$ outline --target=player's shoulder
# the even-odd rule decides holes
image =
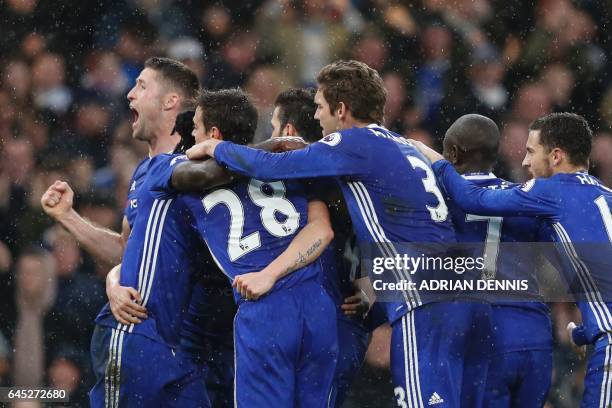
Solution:
[[[339,130],[329,134],[322,138],[318,143],[322,143],[331,146],[358,146],[363,147],[363,144],[370,140],[375,139],[375,136],[381,136],[386,137],[391,133],[386,129],[376,125],[369,125],[364,127],[353,127]]]
[[[145,173],[150,165],[151,159],[148,155],[140,161],[134,169],[132,178],[134,179],[137,178]]]
[[[183,161],[187,161],[188,159],[186,155],[182,154],[167,153],[163,153],[155,156],[151,160],[149,168],[153,171],[163,169],[170,167],[174,167],[177,164]]]
[[[540,196],[543,197],[558,196],[560,188],[560,183],[556,180],[552,178],[539,178],[533,178],[521,184],[512,184],[515,188],[521,191],[530,195]]]
[[[494,190],[505,190],[513,188],[522,186],[521,183],[512,182],[496,176],[492,173],[490,173],[481,175],[470,176],[470,175],[463,177],[480,187],[483,187]]]

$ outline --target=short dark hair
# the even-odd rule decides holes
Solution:
[[[186,150],[192,147],[195,143],[195,139],[193,135],[192,136],[194,126],[193,123],[193,119],[195,112],[192,110],[180,113],[176,118],[174,127],[171,134],[178,133],[180,136],[180,140],[174,149],[173,153],[185,153]]]
[[[239,144],[248,144],[252,141],[257,125],[258,114],[256,108],[250,100],[245,92],[238,88],[224,89],[216,91],[202,90],[199,95],[197,101],[197,106],[201,108],[202,112],[202,120],[204,125],[208,130],[212,127],[217,127],[222,134],[224,139]]]
[[[529,127],[529,131],[540,131],[540,143],[550,151],[555,148],[559,148],[567,153],[570,163],[574,165],[587,165],[589,156],[591,152],[593,133],[588,123],[584,117],[572,113],[565,112],[561,113],[553,113],[536,119]]]
[[[457,119],[446,131],[443,143],[448,146],[455,145],[461,150],[462,161],[474,167],[480,167],[480,171],[486,171],[493,167],[497,159],[500,141],[500,132],[496,123],[491,119],[485,116],[477,114],[466,114]]]
[[[344,61],[340,60],[322,68],[316,79],[332,112],[339,107],[340,102],[344,103],[355,119],[379,124],[383,122],[384,116],[384,109],[387,93],[382,80],[377,71],[371,68],[367,64],[354,60]]]
[[[281,130],[289,123],[295,127],[300,136],[309,142],[315,142],[322,138],[322,129],[318,120],[314,118],[316,110],[316,105],[314,101],[314,96],[317,91],[313,88],[290,88],[280,93],[276,99],[275,104],[279,109],[279,115]]]
[[[150,68],[160,74],[163,80],[176,90],[181,93],[187,102],[182,104],[184,108],[196,98],[199,87],[199,81],[196,75],[188,66],[177,60],[163,57],[151,57],[145,61],[144,68]]]

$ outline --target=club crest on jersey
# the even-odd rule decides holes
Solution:
[[[173,158],[170,163],[170,166],[174,166],[178,160],[186,160],[187,158],[187,156],[185,155],[181,155]]]
[[[341,134],[337,132],[328,135],[321,139],[320,141],[331,146],[335,146],[339,144],[341,140]]]

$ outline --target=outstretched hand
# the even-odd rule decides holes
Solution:
[[[211,138],[205,141],[199,143],[190,148],[186,152],[187,157],[191,160],[202,160],[208,157],[214,157],[214,151],[217,145],[223,141]]]
[[[283,136],[281,137],[277,137],[280,143],[277,150],[279,152],[283,152],[297,150],[305,148],[309,145],[303,138],[294,136]]]
[[[432,164],[445,158],[442,155],[433,149],[429,147],[420,141],[412,139],[408,139],[421,153],[429,159]]]
[[[286,136],[279,137],[273,137],[258,143],[252,147],[256,149],[261,150],[268,152],[277,153],[301,149],[309,145],[305,140],[300,137]]]

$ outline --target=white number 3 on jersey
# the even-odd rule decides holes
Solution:
[[[437,222],[441,222],[446,220],[448,216],[448,209],[441,193],[436,183],[435,175],[429,166],[419,158],[414,156],[407,156],[408,160],[414,169],[420,169],[426,172],[426,177],[422,181],[424,187],[427,192],[434,194],[438,201],[438,205],[434,207],[428,205],[427,208],[430,213],[432,220]]]

